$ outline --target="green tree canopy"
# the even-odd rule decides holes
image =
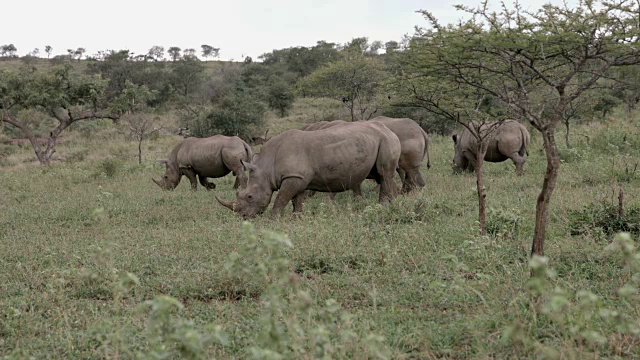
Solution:
[[[437,111],[445,111],[454,116],[482,112],[480,106],[487,96],[499,101],[511,116],[526,120],[542,133],[547,159],[547,167],[542,190],[538,199],[532,253],[542,256],[549,202],[555,186],[559,165],[559,156],[555,140],[555,130],[571,103],[582,96],[599,81],[609,69],[640,63],[640,50],[637,46],[640,30],[638,19],[640,3],[625,0],[607,1],[581,1],[575,9],[566,4],[560,6],[548,4],[533,12],[524,11],[517,2],[512,10],[504,5],[500,11],[492,12],[485,0],[478,8],[456,7],[472,16],[467,20],[445,26],[440,25],[430,12],[421,11],[431,27],[419,30],[411,40],[403,68],[398,73],[404,88],[412,95],[411,99]]]
[[[202,53],[202,57],[206,59],[207,58],[215,58],[219,56],[219,51],[221,50],[210,45],[204,44],[202,46],[201,44]]]
[[[381,59],[374,57],[369,57],[359,52],[351,52],[338,60],[328,64],[302,79],[297,84],[299,92],[304,96],[335,98],[344,102],[350,112],[352,121],[372,118],[387,102],[387,95],[385,95],[384,87],[388,74]]]
[[[120,114],[108,110],[108,105],[104,96],[107,85],[107,81],[97,76],[76,75],[71,73],[71,67],[68,65],[60,68],[55,68],[45,72],[30,71],[10,72],[0,69],[0,108],[2,112],[2,121],[21,130],[31,143],[38,159],[42,165],[48,165],[54,152],[58,136],[68,127],[75,122],[89,119],[106,118],[117,120]],[[57,124],[49,133],[46,148],[41,146],[29,124],[20,117],[20,110],[36,110],[56,120]]]

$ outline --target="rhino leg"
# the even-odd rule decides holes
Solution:
[[[206,177],[199,175],[198,174],[198,178],[201,185],[207,190],[212,190],[216,188],[216,186],[214,183],[210,182],[208,182]]]
[[[521,177],[524,173],[523,166],[524,168],[525,159],[524,157],[520,155],[516,152],[517,153],[513,153],[510,157],[514,163],[516,167],[516,174]]]
[[[423,177],[422,176],[420,171],[418,170],[416,178],[416,182],[418,186],[418,187],[422,188],[422,187],[426,186],[426,183]]]
[[[361,185],[363,183],[358,183],[352,190],[353,192],[355,197],[363,197],[363,195]]]
[[[462,153],[466,159],[468,164],[466,168],[467,171],[471,172],[475,172],[476,167],[477,163],[476,160],[475,155],[469,152],[466,151]]]
[[[305,192],[301,192],[293,197],[292,201],[293,207],[293,212],[296,213],[301,213],[303,210],[303,203],[305,199]]]
[[[419,168],[407,169],[405,178],[403,180],[403,184],[401,192],[404,194],[408,193],[418,188],[424,186],[424,181],[421,177]]]
[[[246,176],[244,167],[241,160],[245,160],[242,154],[234,153],[227,151],[223,149],[222,155],[222,159],[225,166],[230,170],[231,170],[236,177],[233,188],[236,189],[239,187],[246,188],[248,180],[247,176]]]
[[[275,200],[271,213],[271,218],[276,218],[282,216],[284,209],[289,202],[295,197],[299,195],[303,200],[305,190],[308,184],[301,180],[303,179],[290,177],[283,180]]]
[[[197,189],[197,185],[196,174],[191,168],[181,168],[182,172],[189,180],[191,184],[191,188],[192,190],[196,190]]]
[[[379,201],[381,203],[386,203],[392,201],[396,197],[398,190],[398,186],[394,179],[395,175],[395,170],[385,169],[381,167],[380,169],[375,169],[377,170],[375,174],[372,174],[376,182],[380,184]]]

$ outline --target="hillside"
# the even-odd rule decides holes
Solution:
[[[38,69],[45,69],[52,66],[60,65],[65,62],[56,59],[36,58],[8,59],[4,58],[0,58],[0,69],[5,69],[11,71],[16,71],[25,66],[32,66]],[[218,73],[221,69],[238,67],[243,63],[239,62],[212,60],[200,62],[204,65],[205,71],[205,75],[210,76]],[[81,73],[85,71],[87,67],[87,64],[92,61],[83,59],[81,60],[77,60],[67,61],[75,71]]]

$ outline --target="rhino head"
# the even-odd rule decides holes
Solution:
[[[171,160],[165,159],[159,159],[158,163],[166,165],[165,175],[159,180],[152,178],[153,182],[157,184],[161,189],[166,190],[172,190],[176,188],[179,183],[181,179],[181,175],[177,167]]]
[[[253,218],[265,211],[269,205],[273,192],[267,174],[256,166],[256,165],[242,161],[245,170],[249,170],[249,178],[247,187],[236,192],[236,201],[225,201],[216,196],[215,198],[220,204],[233,211],[239,213],[246,219]]]
[[[461,143],[461,140],[455,133],[452,137],[454,144],[454,158],[452,164],[452,168],[454,173],[459,173],[466,169],[468,165],[468,160],[464,157],[463,152],[463,147]]]

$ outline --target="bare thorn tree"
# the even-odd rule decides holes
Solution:
[[[129,135],[137,141],[138,149],[138,163],[142,165],[142,142],[153,134],[160,131],[163,127],[156,127],[159,118],[150,114],[140,113],[131,113],[124,116],[129,126]]]

